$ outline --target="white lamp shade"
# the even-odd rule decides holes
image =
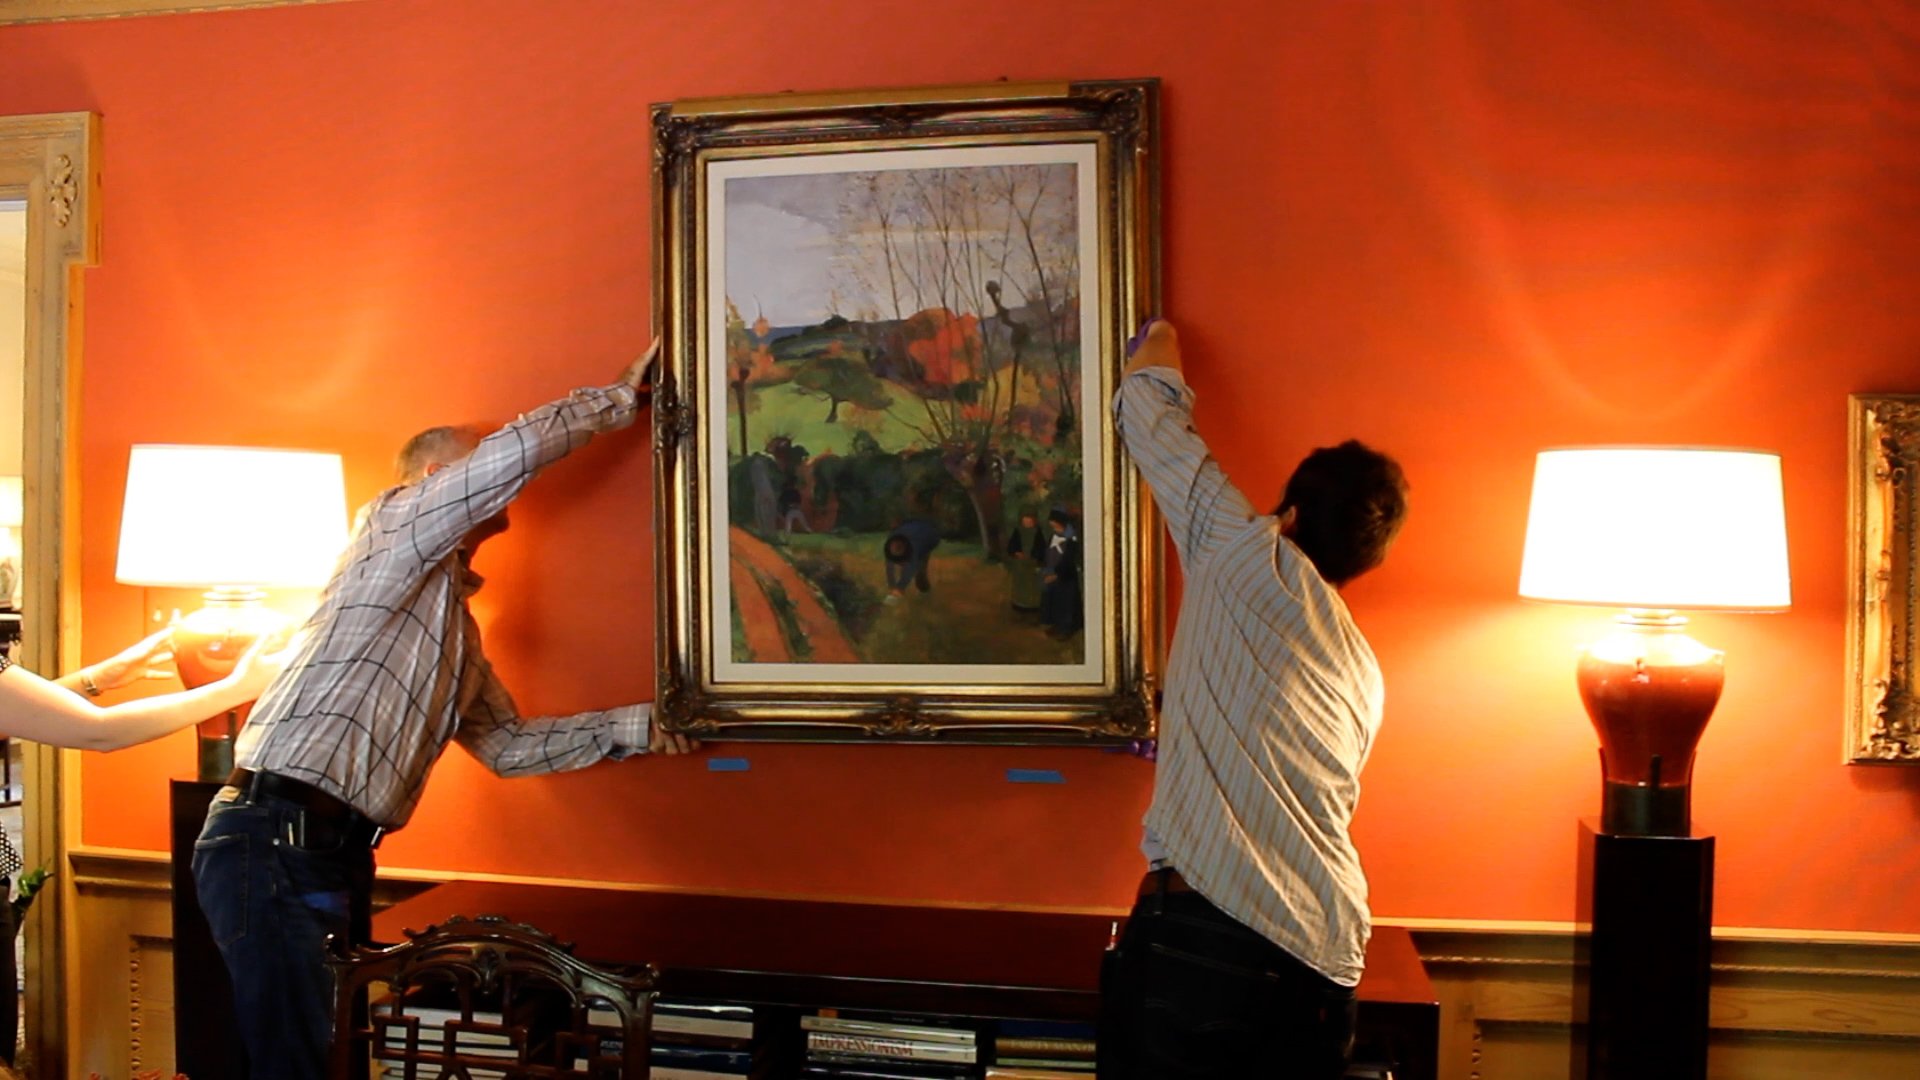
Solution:
[[[0,476],[0,528],[18,528],[22,526],[24,518],[23,477],[18,476]]]
[[[338,454],[251,448],[136,444],[131,451],[116,575],[121,583],[161,587],[257,586],[264,587],[316,587],[326,582],[348,536],[342,460]]]
[[[1613,447],[1546,450],[1538,454],[1519,586],[1521,596],[1543,600],[1656,609],[1785,610],[1791,602],[1780,457],[1761,451],[1670,447]]]

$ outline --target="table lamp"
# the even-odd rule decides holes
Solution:
[[[1691,831],[1690,782],[1696,747],[1722,690],[1724,654],[1694,641],[1676,610],[1779,611],[1789,607],[1790,591],[1779,455],[1750,450],[1674,447],[1599,447],[1545,450],[1537,458],[1519,588],[1520,595],[1533,599],[1627,608],[1610,635],[1585,649],[1578,661],[1577,678],[1582,700],[1599,735],[1603,775],[1602,830],[1620,835],[1687,836]]]
[[[171,644],[182,683],[192,688],[224,678],[253,641],[286,625],[288,619],[265,606],[263,587],[315,588],[325,583],[348,537],[342,460],[338,454],[254,448],[136,444],[131,450],[116,575],[120,583],[153,587],[204,588],[204,606],[175,624]],[[244,717],[244,708],[207,719],[199,727],[199,779],[223,781],[232,767],[233,740]]]

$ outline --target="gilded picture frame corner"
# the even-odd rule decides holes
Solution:
[[[1152,738],[1163,612],[1157,524],[1137,478],[1121,458],[1107,410],[1131,327],[1159,304],[1157,79],[892,89],[660,103],[652,106],[656,322],[667,348],[655,405],[660,694],[656,715],[664,729],[717,740],[1108,745]],[[1066,454],[1079,488],[1065,533],[1087,550],[1076,553],[1078,624],[1061,637],[1074,678],[1052,683],[1012,661],[978,660],[979,680],[942,655],[921,666],[943,677],[923,683],[865,672],[922,669],[871,658],[849,612],[856,601],[876,625],[901,609],[978,599],[980,587],[892,578],[893,536],[836,503],[833,539],[815,538],[821,484],[808,472],[809,503],[789,492],[802,468],[851,460],[841,409],[869,435],[865,454],[897,454],[904,485],[948,471],[971,501],[979,562],[999,562],[1009,522],[1034,526],[996,484],[1043,491],[1034,455]],[[882,226],[943,244],[948,269],[915,277],[893,232],[875,242],[871,223],[828,229],[841,262],[901,258],[888,297],[869,282],[864,310],[835,291],[835,307],[783,301],[774,240],[740,239],[709,189],[741,177],[775,191],[851,190],[839,176],[885,177],[890,198],[922,200]],[[823,550],[864,575],[887,541],[888,607],[877,606],[875,586],[831,599],[818,585]],[[935,218],[946,205],[912,184],[949,173],[969,206],[1025,240],[1021,252],[977,218],[966,230]],[[728,367],[736,336],[770,369],[758,382]],[[958,552],[974,529],[947,527],[914,557],[925,571],[942,541]],[[728,274],[762,282],[750,331]],[[887,495],[911,509],[958,498],[916,489]],[[809,220],[851,213],[817,194],[796,213]],[[1003,196],[964,180],[1013,175]],[[957,335],[951,356],[914,350]],[[803,396],[826,414],[802,419],[794,402]],[[772,528],[773,488],[780,485],[781,535]],[[824,649],[815,638],[822,613],[834,623]],[[1054,547],[1039,529],[1032,558]],[[1061,366],[1057,377],[1041,373],[1041,358]],[[957,260],[992,272],[953,272]],[[853,654],[830,665],[814,653]],[[767,208],[742,202],[739,218]],[[1046,178],[1072,176],[1071,192]],[[779,459],[776,441],[801,463]]]
[[[1916,616],[1920,616],[1920,507],[1920,479],[1920,394],[1856,394],[1849,397],[1848,551],[1849,555],[1848,672],[1844,744],[1846,761],[1853,764],[1920,764],[1920,696],[1916,684]]]

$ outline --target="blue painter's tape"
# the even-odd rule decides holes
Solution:
[[[745,758],[729,758],[716,757],[708,759],[708,770],[715,772],[744,772],[750,770],[750,761]]]
[[[1014,783],[1063,784],[1067,781],[1059,770],[1041,769],[1008,768],[1007,773],[1007,781]]]

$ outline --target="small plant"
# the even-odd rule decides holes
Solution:
[[[22,874],[15,888],[15,894],[11,901],[13,909],[15,934],[18,935],[33,901],[54,873],[43,866]]]

